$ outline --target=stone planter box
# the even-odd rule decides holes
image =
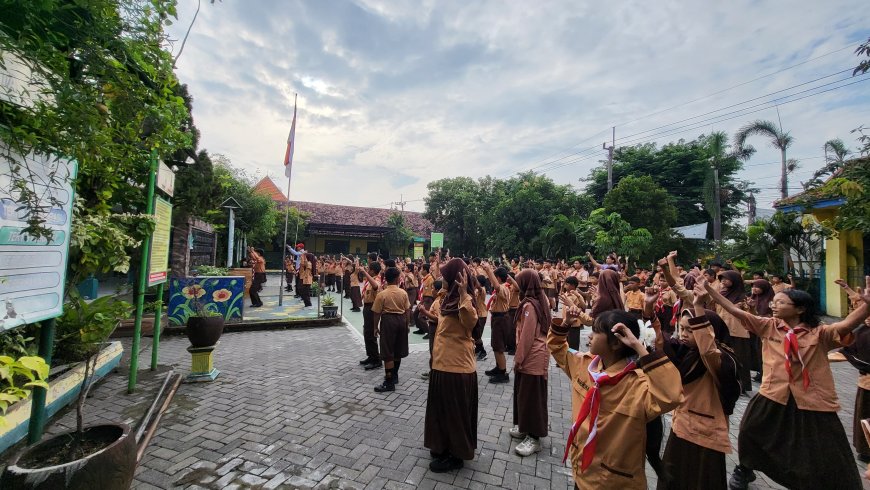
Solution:
[[[170,296],[168,306],[168,318],[170,326],[179,326],[186,325],[188,318],[197,314],[197,301],[203,310],[213,312],[223,317],[226,323],[241,322],[243,317],[245,282],[244,276],[201,276],[181,278],[175,277],[170,278]]]
[[[84,380],[85,363],[79,363],[50,382],[46,398],[46,413],[48,419],[64,407],[75,401]],[[0,453],[27,436],[32,400],[28,399],[20,401],[9,407],[5,417],[8,424],[4,427],[0,427]],[[124,349],[118,340],[110,343],[99,352],[97,361],[94,380],[100,379],[105,376],[119,364]]]
[[[134,319],[129,319],[125,320],[122,320],[119,326],[115,329],[110,337],[113,338],[117,338],[132,337],[134,330]],[[154,314],[143,316],[141,327],[141,336],[145,337],[149,337],[153,336],[154,326]],[[168,324],[167,316],[162,316],[161,331],[165,331]]]
[[[249,297],[249,291],[251,284],[252,286],[253,273],[251,268],[232,268],[228,270],[231,276],[243,276],[245,280],[244,295],[245,297]]]

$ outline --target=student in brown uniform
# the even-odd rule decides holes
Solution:
[[[493,292],[487,305],[491,318],[491,347],[493,351],[496,363],[496,367],[484,373],[490,377],[489,383],[507,383],[510,379],[507,373],[505,353],[510,336],[510,331],[514,326],[508,312],[509,308],[510,292],[505,284],[508,274],[506,269],[500,267],[494,271],[488,263],[485,268],[490,281],[493,285]]]
[[[775,295],[770,283],[764,279],[757,279],[752,282],[751,294],[749,298],[746,302],[750,312],[756,314],[757,316],[770,317],[772,312],[770,305]],[[763,368],[761,354],[761,339],[756,335],[750,332],[751,362],[750,369],[758,372],[753,379],[757,384],[761,382]]]
[[[701,290],[693,297],[692,306],[683,308],[680,317],[680,338],[662,337],[660,327],[657,331],[657,342],[679,370],[683,386],[684,399],[673,413],[672,428],[662,459],[662,473],[656,486],[659,490],[704,488],[714,490],[727,488],[726,454],[731,452],[728,417],[733,410],[733,403],[739,395],[739,386],[732,357],[722,354],[726,348],[723,344],[728,338],[728,328],[717,314],[705,309],[706,291]],[[728,396],[729,406],[727,410],[723,405],[723,395]]]
[[[424,308],[428,309],[434,300],[434,290],[433,285],[436,278],[433,273],[431,263],[425,263],[423,266],[423,276],[420,283],[418,291],[418,301]],[[417,329],[416,333],[425,335],[429,333],[427,319],[415,314],[415,321]]]
[[[351,312],[357,312],[361,311],[362,303],[361,286],[361,282],[364,277],[358,258],[354,258],[353,262],[349,264],[347,269],[349,273],[349,297],[351,300],[352,305]]]
[[[375,335],[375,328],[372,307],[381,285],[377,278],[381,271],[381,263],[370,259],[367,268],[359,268],[365,278],[361,291],[363,303],[363,333],[366,353],[367,357],[359,363],[364,366],[365,370],[373,370],[381,367],[382,363],[379,355],[377,339]]]
[[[861,328],[855,335],[855,341],[850,345],[840,350],[847,359],[859,372],[853,415],[853,437],[852,442],[859,460],[866,463],[870,461],[870,448],[864,436],[861,421],[870,417],[870,328]],[[846,294],[852,309],[859,307],[862,302],[860,294],[852,289],[842,278],[834,281]],[[870,316],[864,321],[865,327],[870,327]]]
[[[517,333],[517,351],[514,360],[514,375],[513,417],[514,427],[509,431],[511,438],[522,440],[514,449],[517,454],[524,457],[539,452],[541,448],[540,439],[548,435],[547,379],[549,365],[549,353],[546,340],[552,318],[549,309],[549,301],[541,286],[539,275],[535,271],[527,270],[519,273],[516,279],[520,289],[521,303],[513,323]]]
[[[749,332],[738,318],[729,313],[729,310],[717,304],[715,310],[728,326],[730,338],[729,346],[733,349],[740,363],[739,370],[740,378],[745,394],[752,390],[750,368],[752,364],[752,347]],[[737,271],[724,270],[718,274],[719,286],[719,292],[732,303],[743,309],[747,309],[746,302],[746,294],[742,277]]]
[[[642,289],[640,277],[632,276],[628,280],[624,290],[624,300],[626,309],[638,319],[641,319],[644,305],[644,293]]]
[[[566,339],[569,328],[553,324],[548,335],[548,348],[557,364],[572,381],[572,417],[575,421],[569,433],[564,459],[570,455],[575,485],[583,489],[601,488],[614,489],[646,489],[644,457],[646,423],[676,407],[681,399],[682,388],[677,368],[662,353],[649,353],[643,343],[638,340],[639,328],[637,320],[625,311],[614,310],[604,312],[595,319],[588,353],[570,352]],[[567,318],[581,311],[577,307],[565,309]]]
[[[316,273],[316,260],[313,254],[307,253],[301,255],[298,275],[300,280],[299,291],[300,296],[305,306],[308,307],[312,306],[310,297],[311,293],[311,289],[313,282],[313,278]]]
[[[444,285],[447,293],[443,300],[435,339],[425,418],[424,443],[434,457],[429,466],[432,472],[444,472],[461,468],[464,464],[463,460],[473,460],[477,442],[478,389],[475,358],[471,333],[477,323],[477,315],[473,295],[473,274],[461,259],[452,259],[442,269]]]
[[[428,338],[429,350],[429,367],[430,369],[421,374],[421,378],[428,380],[431,369],[432,361],[432,354],[438,321],[440,314],[440,305],[446,293],[442,286],[442,280],[434,280],[435,298],[431,305],[428,309],[422,304],[417,307],[420,309],[420,314],[426,318],[428,322],[428,329],[429,333],[423,338]]]
[[[292,285],[294,281],[294,277],[296,273],[294,261],[292,257],[286,256],[284,260],[285,285],[285,292],[292,292],[293,290]]]
[[[415,323],[411,316],[411,309],[413,308],[417,301],[419,282],[415,271],[415,267],[414,263],[408,263],[404,265],[405,269],[403,274],[404,278],[404,288],[409,300],[409,312],[408,316],[411,323]]]
[[[486,298],[487,293],[485,285],[488,279],[486,275],[477,275],[477,281],[478,285],[475,289],[475,299],[478,318],[478,323],[472,333],[475,345],[475,354],[478,361],[484,360],[488,355],[483,345],[482,338],[488,316],[488,312]]]
[[[351,272],[354,270],[352,261],[346,257],[342,256],[342,261],[341,259],[343,276],[342,283],[342,287],[344,294],[344,299],[350,299],[351,277]]]
[[[255,249],[253,247],[249,247],[249,262],[253,270],[253,276],[252,283],[249,290],[249,295],[252,303],[251,307],[262,307],[263,303],[258,293],[263,290],[263,285],[266,281],[265,262],[261,250]]]
[[[520,268],[516,273],[512,272],[508,272],[505,285],[508,287],[510,293],[508,315],[509,319],[515,317],[520,302],[519,293],[519,289],[514,278],[521,270]],[[515,355],[516,347],[516,337],[515,330],[512,329],[506,341],[506,353],[509,355]]]
[[[585,313],[586,307],[585,298],[581,295],[577,289],[579,282],[576,276],[568,276],[564,281],[561,297],[564,308],[577,307],[580,311],[579,315],[564,319],[563,326],[569,327],[568,341],[570,349],[579,350],[586,345],[580,343],[584,332],[584,326],[591,326],[594,322],[592,318]]]
[[[862,485],[843,426],[837,415],[839,407],[833,376],[827,354],[831,349],[851,344],[854,338],[852,331],[867,318],[870,299],[870,275],[865,280],[867,288],[862,295],[863,305],[853,311],[843,320],[830,325],[821,324],[816,313],[816,300],[806,292],[793,289],[776,294],[772,303],[772,318],[759,317],[741,309],[704,281],[698,281],[718,305],[743,323],[746,328],[762,338],[764,370],[761,388],[748,404],[742,420],[738,440],[739,463],[729,482],[729,489],[745,489],[754,478],[753,470],[761,471],[776,482],[788,488],[807,489],[861,489]]]
[[[388,267],[384,273],[384,277],[387,283],[386,287],[378,292],[372,306],[373,322],[375,326],[374,335],[379,338],[380,356],[384,364],[385,376],[383,383],[374,388],[374,392],[388,392],[395,391],[395,385],[399,382],[398,374],[401,363],[401,359],[408,356],[408,328],[410,305],[407,292],[399,288],[398,284],[401,273],[397,267]]]

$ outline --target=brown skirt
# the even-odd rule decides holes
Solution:
[[[741,364],[737,373],[744,392],[748,392],[752,390],[750,368],[752,361],[752,355],[751,338],[731,337],[729,343],[735,353],[736,358]]]
[[[725,453],[704,447],[680,438],[671,431],[662,460],[662,472],[656,486],[657,490],[691,490],[698,489],[723,490],[727,488],[727,474]]]
[[[352,303],[352,307],[359,309],[362,305],[361,291],[359,286],[351,286],[350,289],[350,298]]]
[[[738,440],[739,461],[742,466],[762,472],[777,483],[791,489],[862,489],[861,479],[842,424],[836,412],[802,410],[797,407],[794,398],[790,395],[786,405],[781,405],[761,395],[755,395],[749,403],[741,422]]]
[[[548,436],[547,380],[544,376],[525,374],[514,370],[513,423],[518,426],[520,431],[537,438]]]
[[[856,392],[853,423],[853,445],[857,454],[864,457],[870,458],[870,447],[868,444],[861,425],[861,420],[870,418],[870,391],[858,387]]]
[[[450,455],[465,460],[473,459],[477,444],[478,392],[477,373],[450,373],[432,369],[430,376],[425,419],[424,444],[435,457]]]

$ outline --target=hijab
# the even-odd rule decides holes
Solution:
[[[474,299],[474,290],[477,286],[477,282],[473,271],[461,258],[453,258],[440,268],[441,275],[444,282],[443,287],[447,292],[441,304],[441,313],[445,315],[458,314],[460,306],[460,292],[456,284],[456,280],[461,272],[466,271],[466,286],[468,294],[471,296],[473,305],[476,309],[476,302]]]
[[[775,295],[771,285],[766,279],[758,279],[753,282],[753,287],[757,288],[761,290],[761,294],[756,295],[752,294],[751,298],[755,301],[755,307],[757,315],[762,316],[771,316],[772,312],[769,305]]]
[[[527,269],[517,274],[516,279],[519,287],[520,299],[520,303],[514,318],[514,324],[521,319],[523,307],[528,303],[532,305],[536,312],[539,326],[541,333],[547,334],[552,319],[549,307],[549,301],[542,287],[539,274],[535,271]]]
[[[738,303],[746,298],[743,278],[739,272],[731,270],[721,271],[719,275],[720,283],[722,279],[726,279],[731,282],[731,286],[727,288],[722,286],[721,294],[734,304]]]
[[[591,313],[591,317],[595,318],[602,313],[612,310],[625,310],[624,304],[620,292],[621,291],[618,272],[608,269],[604,269],[600,271],[597,292],[597,297]]]
[[[672,337],[667,339],[664,345],[664,352],[678,369],[680,373],[682,383],[686,385],[702,377],[707,370],[702,360],[698,349]],[[727,326],[720,316],[711,310],[705,310],[705,316],[713,328],[716,344],[730,342],[730,336]],[[694,307],[683,308],[681,314],[691,318],[695,318]]]

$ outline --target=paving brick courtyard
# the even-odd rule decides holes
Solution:
[[[325,328],[224,334],[214,360],[222,375],[211,384],[182,385],[139,467],[134,485],[136,489],[169,488],[231,489],[236,488],[360,488],[469,488],[484,489],[509,488],[573,488],[569,469],[560,462],[569,423],[571,398],[566,377],[552,365],[550,373],[550,437],[543,440],[543,452],[525,459],[515,455],[508,431],[511,425],[511,385],[489,385],[482,372],[493,364],[491,359],[480,364],[479,436],[477,457],[458,472],[437,475],[428,470],[429,454],[422,444],[427,383],[418,376],[427,365],[428,353],[418,349],[403,363],[398,391],[383,396],[371,390],[383,374],[379,371],[364,372],[357,363],[364,355],[359,335],[349,326]],[[126,395],[126,370],[116,373],[95,389],[87,419],[134,420],[146,409],[167,367],[155,373],[142,370],[139,392]],[[851,416],[856,376],[855,370],[844,362],[834,366],[843,408],[840,415],[851,437]],[[186,373],[190,362],[185,337],[166,337],[161,346],[161,363]],[[57,432],[75,423],[69,412],[53,424],[49,432]],[[743,397],[732,420],[733,436],[748,399]],[[778,488],[760,475],[753,488]],[[654,475],[648,470],[650,489],[655,487]],[[151,356],[147,350],[142,353],[143,362]],[[736,460],[732,455],[728,462],[730,470]]]

